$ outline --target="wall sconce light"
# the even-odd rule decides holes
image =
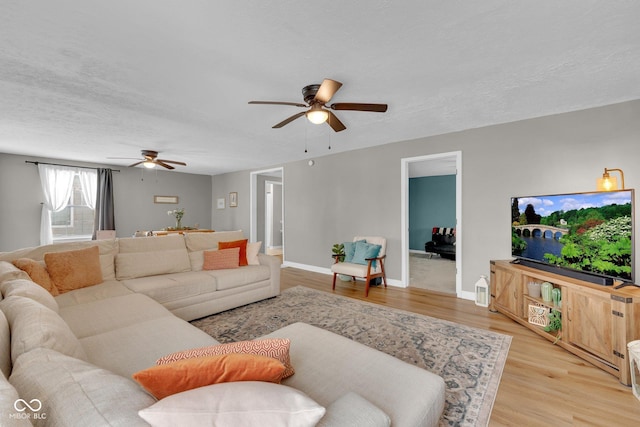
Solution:
[[[618,185],[616,177],[611,177],[609,172],[618,172],[620,173],[622,189],[625,189],[624,178],[624,174],[621,169],[613,168],[605,168],[603,173],[602,178],[597,179],[597,191],[610,191],[618,189]]]
[[[314,104],[311,108],[306,114],[309,121],[315,124],[321,124],[327,121],[329,115],[327,111],[323,109],[320,105]]]

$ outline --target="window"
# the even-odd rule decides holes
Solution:
[[[90,208],[84,198],[79,175],[75,174],[73,181],[73,188],[67,206],[61,211],[51,213],[51,227],[54,241],[65,240],[87,240],[92,238],[94,226],[94,209]]]

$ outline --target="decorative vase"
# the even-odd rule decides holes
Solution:
[[[529,282],[528,285],[528,292],[530,297],[536,298],[540,298],[541,296],[541,284],[537,282]]]
[[[558,288],[554,288],[552,291],[552,300],[555,306],[560,306],[561,304],[561,290]]]
[[[541,293],[543,301],[548,302],[552,301],[552,297],[553,285],[549,282],[543,282],[541,286]]]
[[[176,218],[176,230],[178,230],[182,229],[181,220],[181,218]]]

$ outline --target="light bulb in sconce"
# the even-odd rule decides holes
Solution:
[[[156,164],[154,162],[150,161],[144,161],[143,164],[145,168],[151,169],[155,168]]]
[[[618,189],[618,180],[614,177],[610,176],[610,172],[614,172],[615,171],[620,173],[622,189],[625,189],[624,178],[624,174],[621,169],[611,168],[605,168],[601,178],[597,179],[597,191],[612,191]]]
[[[310,111],[305,114],[309,121],[315,124],[321,124],[327,121],[329,114],[326,110],[322,109],[320,105],[313,105]]]

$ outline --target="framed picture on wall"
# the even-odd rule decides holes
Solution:
[[[238,205],[237,196],[238,198],[238,193],[236,192],[231,192],[229,195],[229,206],[232,207],[237,207]]]

